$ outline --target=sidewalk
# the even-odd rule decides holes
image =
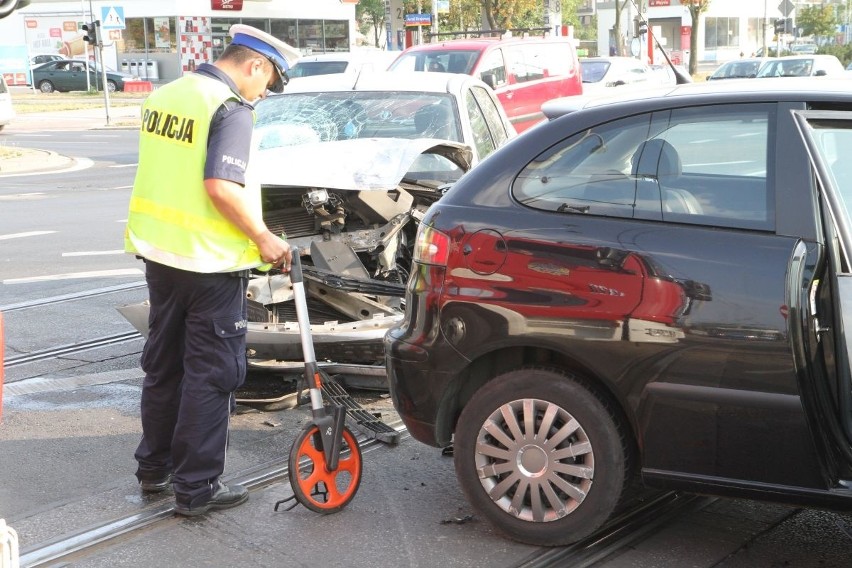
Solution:
[[[34,132],[73,130],[122,129],[138,128],[140,124],[140,105],[110,107],[108,121],[106,107],[75,110],[19,114],[4,130],[0,138],[0,176],[7,174],[34,173],[62,170],[74,165],[74,159],[50,151],[19,146],[6,136]]]

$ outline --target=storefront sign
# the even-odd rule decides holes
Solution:
[[[242,10],[243,4],[243,0],[211,0],[211,6],[212,10],[237,11]]]
[[[649,0],[649,6],[652,7],[670,6],[671,4],[671,0]]]
[[[404,18],[404,24],[406,27],[417,26],[430,26],[432,22],[431,21],[432,14],[406,14]]]

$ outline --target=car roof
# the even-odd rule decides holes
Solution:
[[[285,89],[285,94],[324,91],[377,91],[455,93],[460,92],[464,85],[472,83],[488,88],[486,84],[475,78],[467,75],[451,73],[443,73],[369,71],[358,75],[332,74],[297,78],[291,80]]]
[[[297,63],[302,62],[342,61],[351,62],[371,61],[385,59],[390,59],[398,55],[399,52],[391,52],[379,50],[365,50],[363,51],[337,52],[307,55],[299,57]]]
[[[743,102],[764,102],[810,100],[843,101],[852,102],[852,92],[849,79],[804,77],[781,77],[768,82],[749,79],[733,79],[725,81],[711,81],[636,90],[626,90],[606,95],[564,97],[549,101],[542,106],[542,110],[550,120],[569,113],[608,105],[633,106],[641,113],[641,107],[649,109],[657,107],[686,106],[692,103],[699,104],[715,103],[720,104]]]

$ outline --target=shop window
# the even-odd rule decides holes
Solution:
[[[349,38],[348,33],[349,27],[347,21],[338,21],[326,20],[324,24],[325,51],[349,51]]]
[[[289,19],[285,19],[281,20],[272,20],[270,34],[292,46],[296,47],[298,42],[297,29],[297,20]]]
[[[125,23],[126,27],[122,32],[122,38],[118,43],[118,53],[143,52],[174,53],[177,49],[177,31],[175,27],[175,19],[171,17],[154,17],[152,18],[126,18]]]

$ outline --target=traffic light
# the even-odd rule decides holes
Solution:
[[[99,34],[100,22],[101,21],[97,20],[89,23],[83,24],[82,29],[86,34],[83,39],[89,44],[94,46],[99,43]]]
[[[787,33],[792,33],[793,22],[792,18],[779,18],[774,21],[774,30],[776,34]]]
[[[634,37],[638,37],[646,33],[647,33],[647,22],[637,17],[634,20]]]

